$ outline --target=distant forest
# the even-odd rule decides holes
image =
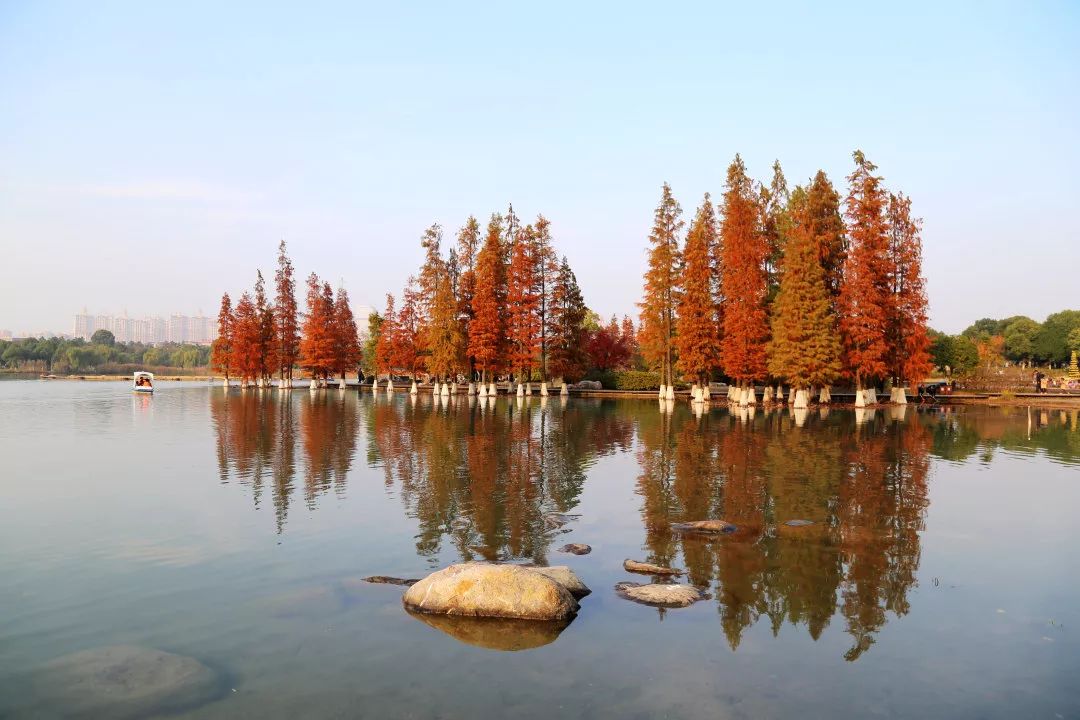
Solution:
[[[957,335],[947,335],[930,329],[932,361],[940,368],[948,366],[957,374],[966,374],[981,365],[999,364],[1006,362],[1061,366],[1069,361],[1071,352],[1080,350],[1080,310],[1063,310],[1048,316],[1042,323],[1025,316],[1015,316],[1003,319],[984,318],[979,320]]]
[[[134,369],[150,369],[161,368],[181,370],[189,370],[208,367],[211,347],[188,344],[174,344],[150,345],[133,342],[120,344],[109,330],[97,330],[88,342],[82,339],[42,338],[29,338],[0,342],[0,368],[10,371],[45,372],[60,374],[94,372],[106,374],[128,372]]]

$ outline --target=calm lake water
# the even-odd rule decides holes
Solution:
[[[1080,541],[1080,430],[1077,411],[977,408],[884,410],[741,413],[718,407],[697,419],[685,403],[664,414],[655,401],[569,399],[481,402],[338,391],[275,393],[161,382],[154,397],[134,397],[125,383],[9,381],[0,389],[0,717],[51,717],[50,686],[39,681],[42,663],[71,652],[113,644],[138,644],[194,657],[221,675],[220,697],[180,714],[200,718],[785,718],[789,717],[1080,718]],[[417,577],[461,559],[570,565],[592,589],[572,624],[534,649],[506,652],[470,645],[403,612],[400,587],[359,582],[367,574]],[[644,579],[621,570],[625,557],[681,567],[713,596],[686,609],[662,611],[620,599],[612,588],[619,581]],[[739,532],[713,542],[671,534],[671,521],[722,518],[738,524]],[[566,542],[589,543],[593,553],[579,557],[557,551]],[[560,528],[549,513],[576,515]]]

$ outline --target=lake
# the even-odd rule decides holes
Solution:
[[[669,409],[646,400],[413,398],[363,390],[280,393],[161,381],[153,397],[133,397],[126,382],[0,381],[0,717],[49,717],[78,712],[50,676],[47,663],[67,654],[108,645],[136,645],[189,656],[213,670],[214,696],[170,710],[192,718],[787,718],[791,717],[1080,718],[1080,565],[1076,529],[1080,503],[1080,430],[1077,410],[908,407],[904,409],[740,412],[716,405],[698,418],[684,402]],[[368,574],[416,578],[461,559],[571,566],[592,590],[569,626],[544,635],[502,627],[478,640],[471,627],[431,627],[403,611],[400,586],[363,583]],[[631,603],[614,592],[616,582],[649,580],[623,571],[625,558],[676,566],[712,597],[687,608],[663,610]],[[671,522],[721,517],[739,528],[718,540],[674,534]],[[558,551],[569,541],[593,546],[586,556]]]

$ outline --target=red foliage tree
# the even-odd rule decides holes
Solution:
[[[342,287],[337,290],[337,295],[333,303],[334,357],[334,367],[344,381],[347,370],[358,368],[361,358],[361,348],[357,326],[351,309],[347,291]]]
[[[392,374],[393,366],[393,338],[397,321],[394,296],[388,293],[386,297],[386,306],[378,339],[375,350],[375,362],[374,373],[377,377],[380,371],[385,371],[388,375]]]
[[[322,284],[314,272],[307,279],[307,310],[303,325],[302,337],[300,345],[301,365],[311,373],[313,378],[328,378],[334,367],[333,293],[328,284]]]
[[[613,370],[624,367],[628,364],[631,356],[631,347],[628,343],[628,338],[624,337],[617,319],[613,316],[609,324],[589,333],[587,348],[591,364],[594,368],[605,371]]]
[[[507,327],[510,367],[514,369],[518,382],[523,382],[529,379],[540,349],[540,305],[536,240],[535,229],[530,225],[519,231],[511,253],[511,258],[507,274]]]
[[[493,380],[496,372],[502,367],[506,344],[506,314],[505,270],[501,237],[502,219],[498,214],[494,214],[489,222],[484,244],[478,255],[476,263],[474,295],[472,303],[473,317],[469,329],[468,352],[474,358],[481,375],[481,382]]]
[[[250,293],[244,292],[235,309],[233,324],[233,333],[232,362],[233,368],[244,384],[260,375],[260,341],[261,327],[255,304]]]
[[[921,220],[911,218],[911,199],[901,194],[889,194],[887,214],[889,227],[889,261],[891,280],[892,302],[888,331],[890,374],[897,383],[917,383],[924,379],[932,367],[929,351],[930,342],[927,330],[927,299],[924,279],[921,272],[922,248],[920,233]]]
[[[720,362],[717,309],[715,299],[714,256],[717,250],[718,238],[715,215],[710,196],[706,193],[691,225],[683,252],[684,268],[678,312],[676,346],[678,353],[677,367],[684,375],[693,379],[695,383],[707,383],[710,375]]]
[[[840,209],[840,196],[825,173],[819,170],[805,191],[805,206],[802,210],[801,220],[816,243],[818,259],[823,271],[824,280],[830,296],[831,307],[835,315],[838,310],[838,299],[843,280],[843,267],[847,252],[847,241],[843,219]]]
[[[769,337],[766,308],[767,280],[766,262],[769,251],[768,243],[758,224],[759,212],[757,198],[741,157],[737,155],[728,169],[726,190],[724,195],[720,261],[721,284],[724,294],[721,358],[724,372],[741,386],[766,377],[766,343]]]
[[[393,324],[390,347],[390,360],[392,366],[404,372],[414,379],[423,367],[421,349],[422,332],[420,307],[422,302],[421,292],[417,289],[415,278],[409,278],[409,284],[404,291],[402,305]]]
[[[838,303],[840,308],[839,326],[844,352],[844,362],[847,373],[853,378],[857,390],[861,390],[866,382],[876,382],[887,374],[888,345],[886,335],[891,303],[888,249],[888,226],[886,216],[886,196],[880,177],[873,173],[877,168],[858,150],[852,154],[857,167],[848,178],[850,185],[845,214],[848,222],[849,247],[844,264],[844,273]]]
[[[211,361],[214,369],[224,374],[226,382],[229,379],[233,365],[232,355],[233,351],[233,333],[234,323],[231,299],[226,292],[222,297],[218,318],[218,334],[212,345],[211,354]]]

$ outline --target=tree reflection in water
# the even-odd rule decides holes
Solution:
[[[388,487],[397,483],[408,514],[420,522],[416,551],[425,556],[436,555],[445,537],[464,560],[497,560],[524,559],[546,565],[548,548],[560,530],[548,513],[564,513],[576,507],[592,459],[618,446],[629,447],[633,433],[633,420],[616,412],[614,405],[583,402],[562,407],[559,402],[536,399],[493,401],[458,397],[446,402],[424,397],[405,403],[368,403],[368,463],[382,467]]]
[[[852,661],[868,648],[890,612],[899,617],[908,611],[907,593],[914,585],[919,559],[919,535],[925,516],[931,436],[916,414],[897,423],[883,414],[860,425],[850,424],[850,416],[831,419],[808,414],[800,428],[787,411],[746,413],[715,410],[697,419],[688,413],[656,414],[639,422],[639,482],[649,561],[675,565],[680,551],[692,584],[711,587],[717,600],[721,623],[731,648],[737,648],[744,630],[766,616],[775,634],[785,621],[805,627],[817,639],[839,607],[855,643],[846,657]],[[669,529],[672,522],[720,517],[739,526],[734,534],[714,539],[675,534]],[[784,524],[790,520],[813,521],[798,528]]]

